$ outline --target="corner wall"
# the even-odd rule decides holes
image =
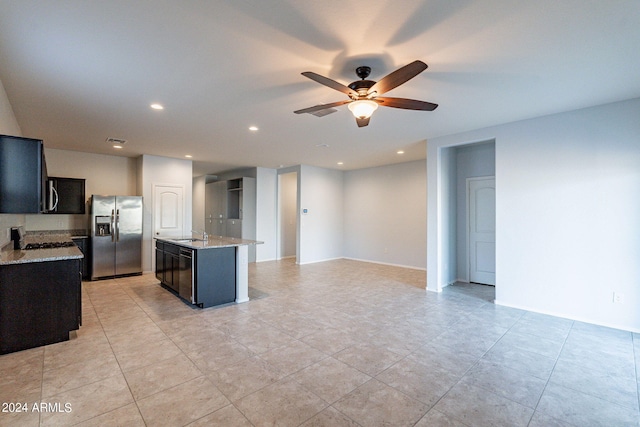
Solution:
[[[344,216],[345,242],[344,257],[421,269],[426,269],[426,163],[422,160],[345,172],[344,185]]]
[[[442,225],[448,213],[442,201],[443,177],[441,173],[442,153],[449,147],[492,139],[496,140],[496,303],[627,330],[640,331],[640,289],[637,285],[640,274],[640,158],[640,98],[626,101],[553,115],[429,140],[427,161],[429,193],[428,204],[428,289],[439,291],[444,284],[443,269],[453,262],[442,249],[446,238]],[[624,303],[613,303],[613,292],[623,295]]]
[[[305,165],[300,165],[298,195],[301,211],[307,208],[308,214],[299,213],[299,250],[298,263],[303,264],[324,261],[343,257],[343,171],[327,169]]]

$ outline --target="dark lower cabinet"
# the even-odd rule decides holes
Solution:
[[[4,265],[0,267],[0,354],[8,353],[68,340],[70,331],[77,330],[81,323],[81,290],[80,259]]]
[[[72,240],[81,251],[85,257],[81,260],[81,271],[83,280],[90,280],[91,275],[90,274],[91,259],[89,258],[91,251],[89,250],[90,240],[88,237],[81,237],[77,238],[72,238]]]
[[[204,308],[234,302],[236,297],[236,262],[235,247],[214,248],[189,250],[189,257],[184,254],[186,248],[182,247],[183,256],[180,252],[181,246],[166,242],[156,241],[156,277],[165,287],[169,288],[188,302]]]

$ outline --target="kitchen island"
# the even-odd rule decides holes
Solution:
[[[240,303],[248,301],[248,246],[264,242],[220,236],[209,236],[205,239],[193,237],[173,238],[156,237],[156,276],[163,286],[175,293],[189,303],[203,308],[236,302]]]
[[[30,250],[20,249],[13,249],[13,241],[4,246],[0,252],[0,354],[12,352],[68,340],[70,331],[79,329],[81,322],[81,262],[84,254],[66,237],[47,237],[46,243],[70,243],[69,247],[53,247]],[[27,243],[44,243],[39,239],[28,239]]]

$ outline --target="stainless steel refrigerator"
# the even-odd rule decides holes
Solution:
[[[125,275],[138,274],[142,273],[142,245],[143,211],[142,196],[107,196],[91,195],[91,214],[92,280]]]

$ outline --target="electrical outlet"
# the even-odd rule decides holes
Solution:
[[[388,248],[385,247],[384,249],[384,253],[387,254],[388,252]]]
[[[624,295],[620,293],[614,292],[613,293],[613,303],[617,303],[620,304],[624,302]]]

